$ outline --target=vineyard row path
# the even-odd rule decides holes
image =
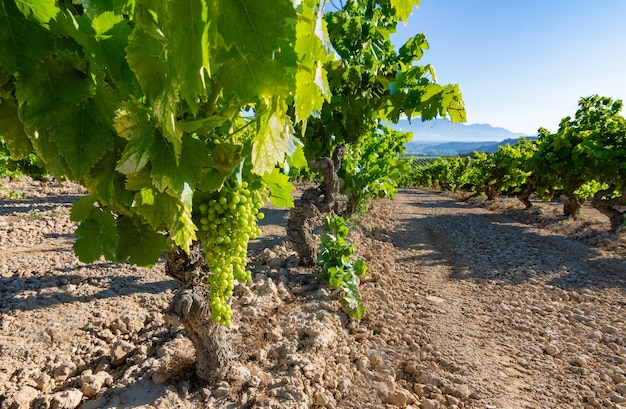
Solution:
[[[414,190],[402,190],[394,201],[396,228],[388,235],[396,252],[392,279],[386,281],[387,305],[370,305],[368,320],[419,343],[419,356],[412,362],[406,359],[406,351],[397,351],[405,360],[404,365],[415,363],[421,369],[407,371],[425,384],[456,385],[461,389],[455,395],[476,399],[472,406],[500,408],[583,407],[586,400],[602,402],[602,394],[611,396],[614,374],[626,370],[623,345],[626,325],[624,316],[626,267],[623,258],[605,253],[572,238],[518,222],[503,214],[443,195]],[[386,311],[396,311],[400,322],[390,319]],[[603,386],[598,380],[610,378]]]

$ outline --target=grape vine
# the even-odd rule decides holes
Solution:
[[[626,169],[623,165],[626,161],[626,119],[620,114],[622,102],[594,95],[580,99],[579,108],[573,118],[568,116],[561,121],[558,132],[553,134],[541,127],[538,140],[520,139],[516,144],[501,146],[493,153],[478,153],[466,158],[439,158],[433,164],[414,168],[402,182],[408,185],[432,186],[445,190],[463,188],[493,199],[502,194],[517,195],[527,209],[532,207],[529,197],[533,194],[542,199],[549,200],[562,196],[566,198],[563,208],[564,216],[576,217],[585,201],[591,200],[591,205],[608,217],[613,231],[618,230],[625,222],[625,212],[619,208],[626,203]]]
[[[235,279],[245,282],[246,239],[258,234],[253,218],[263,198],[283,207],[292,204],[291,185],[281,168],[305,164],[301,143],[293,131],[295,125],[302,126],[328,95],[324,62],[328,59],[322,21],[323,1],[303,0],[296,8],[290,0],[256,0],[207,2],[203,0],[152,2],[141,0],[127,1],[25,2],[1,0],[0,17],[0,130],[12,157],[20,159],[34,151],[55,178],[75,180],[85,186],[90,194],[75,205],[71,218],[79,224],[74,251],[83,262],[93,262],[104,256],[107,260],[151,266],[166,252],[187,252],[200,241],[206,254],[214,320],[228,324],[231,310],[226,303]],[[212,198],[241,201],[235,208],[240,214],[214,206],[201,214]],[[218,210],[221,223],[202,224]],[[296,117],[290,118],[290,104],[295,101]],[[235,225],[239,236],[229,234]],[[240,189],[246,179],[250,185]]]
[[[342,305],[347,308],[350,318],[360,319],[365,316],[367,309],[362,303],[359,290],[359,278],[366,274],[367,266],[362,258],[353,259],[355,252],[354,245],[346,240],[350,226],[342,217],[326,215],[323,221],[324,226],[329,232],[322,235],[317,263],[322,267],[322,275],[326,282],[336,289],[335,293],[339,296]]]

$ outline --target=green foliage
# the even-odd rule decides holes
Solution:
[[[540,129],[539,149],[532,162],[533,171],[530,180],[535,191],[543,197],[552,197],[556,195],[573,195],[582,199],[591,197],[606,185],[619,192],[626,191],[626,120],[621,116],[622,102],[595,95],[580,99],[578,109],[574,118],[568,117],[562,119],[557,134],[550,134],[546,129]]]
[[[92,0],[26,2],[15,0],[0,0],[0,130],[13,159],[24,159],[33,151],[52,176],[80,182],[89,192],[88,198],[76,205],[72,218],[80,224],[75,250],[80,259],[89,263],[100,258],[152,266],[164,251],[187,250],[200,240],[197,209],[212,195],[222,191],[226,180],[236,184],[248,181],[252,189],[269,193],[269,198],[279,205],[290,205],[290,185],[283,172],[306,163],[305,154],[331,152],[338,143],[354,143],[377,129],[380,120],[419,115],[425,120],[438,115],[464,120],[463,104],[457,86],[436,84],[432,67],[414,65],[428,46],[422,34],[416,36],[395,52],[388,37],[400,20],[405,21],[416,0],[369,2],[352,0],[341,10],[324,15],[324,3],[317,0],[243,0],[203,1]]]
[[[397,122],[403,115],[409,118],[420,116],[422,121],[440,116],[461,122],[465,120],[465,111],[459,90],[456,85],[441,85],[436,83],[434,68],[428,65],[420,66],[416,64],[429,46],[423,34],[418,34],[409,40],[397,50],[389,40],[400,20],[404,20],[414,5],[418,5],[419,1],[377,1],[349,0],[342,4],[342,9],[329,12],[325,15],[330,41],[334,50],[340,58],[327,62],[325,66],[331,96],[323,104],[320,111],[307,122],[306,128],[300,128],[305,142],[305,152],[309,160],[331,155],[337,146],[345,145],[358,151],[362,140],[372,137],[378,137],[381,122]]]
[[[412,166],[407,173],[403,176],[402,185],[411,187],[416,186],[432,187],[444,190],[448,190],[457,191],[462,188],[466,188],[472,184],[471,180],[471,167],[473,159],[469,157],[441,157],[437,158],[428,158],[428,160],[413,161],[416,165]]]
[[[407,160],[403,159],[405,143],[412,139],[412,133],[395,131],[388,127],[381,127],[379,130],[370,134],[358,143],[349,146],[343,158],[343,165],[339,173],[344,182],[342,190],[350,199],[350,208],[347,214],[351,214],[355,211],[360,212],[367,210],[367,203],[369,199],[386,197],[393,198],[399,181],[408,168]]]
[[[199,240],[198,204],[220,191],[228,178],[238,184],[247,179],[255,190],[265,192],[269,187],[270,199],[281,205],[291,205],[291,186],[279,168],[303,164],[302,144],[294,135],[294,126],[302,127],[313,111],[319,111],[328,91],[324,64],[327,58],[322,25],[323,2],[305,0],[296,6],[289,0],[256,0],[208,2],[202,0],[150,2],[145,0],[127,1],[30,2],[2,0],[0,13],[0,128],[9,151],[15,159],[24,159],[33,150],[53,176],[77,181],[88,189],[90,196],[79,204],[72,219],[80,223],[75,250],[80,259],[89,263],[103,256],[109,260],[152,266],[166,250],[187,250]],[[297,116],[293,118],[288,111],[295,100]]]
[[[29,176],[35,179],[39,179],[47,174],[47,171],[41,166],[38,157],[33,153],[29,153],[24,159],[14,160],[11,156],[8,147],[1,135],[0,138],[0,178],[5,178],[18,179],[23,175]]]
[[[512,145],[499,146],[496,152],[489,154],[476,152],[473,156],[472,168],[469,174],[469,188],[478,193],[485,193],[490,200],[494,199],[501,194],[517,194],[526,187],[527,179],[531,172],[527,169],[526,164],[528,160],[532,157],[536,149],[536,144],[521,137],[518,142]]]
[[[419,167],[427,166],[433,163],[439,157],[429,156],[414,156],[410,158],[409,164],[413,169]]]
[[[463,189],[486,194],[491,200],[500,194],[516,194],[526,187],[526,180],[530,173],[526,164],[533,155],[536,149],[536,143],[522,138],[515,144],[501,145],[495,153],[487,153],[475,152],[472,156],[464,157],[444,157],[436,159],[433,163],[413,169],[411,178],[415,185],[433,187],[443,190],[457,191]]]
[[[428,157],[414,156],[405,158],[407,165],[398,182],[398,187],[409,187],[424,186],[428,185],[424,181],[424,177],[423,170],[434,163],[439,157]]]
[[[460,177],[464,182],[464,188],[485,194],[489,200],[501,194],[518,194],[522,202],[533,192],[540,198],[547,200],[563,195],[568,199],[564,206],[564,215],[576,217],[585,200],[592,199],[592,205],[610,218],[613,231],[623,223],[623,212],[616,207],[626,205],[626,120],[621,114],[622,102],[594,95],[579,100],[579,107],[574,118],[568,117],[562,119],[557,134],[552,134],[541,127],[538,140],[530,141],[522,138],[514,145],[500,146],[496,153],[475,153]],[[439,159],[431,165],[414,168],[408,180],[416,185],[437,187],[448,190],[455,182],[457,174],[452,171],[454,162],[462,159]],[[531,205],[526,199],[526,206]]]
[[[322,268],[322,274],[325,281],[337,290],[333,292],[340,297],[341,303],[349,309],[349,316],[358,320],[366,314],[366,307],[362,304],[359,289],[359,277],[366,275],[367,267],[363,259],[352,260],[355,252],[354,245],[344,240],[348,235],[350,226],[342,217],[326,215],[324,219],[324,226],[330,233],[322,234],[320,249],[317,262]]]

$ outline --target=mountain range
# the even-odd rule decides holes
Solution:
[[[516,133],[500,127],[495,127],[488,124],[471,124],[453,123],[447,120],[439,119],[423,122],[419,118],[415,118],[410,122],[404,118],[396,124],[389,124],[394,129],[405,131],[413,131],[414,139],[406,144],[406,155],[433,156],[453,156],[474,152],[472,151],[489,152],[496,151],[499,145],[514,144],[521,136],[532,139],[532,136],[522,133]]]

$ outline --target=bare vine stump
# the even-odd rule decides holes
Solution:
[[[196,351],[196,374],[205,381],[211,383],[224,378],[226,372],[233,358],[233,352],[231,346],[229,328],[212,322],[210,306],[207,302],[209,289],[206,280],[201,279],[206,275],[205,262],[199,246],[194,246],[188,255],[182,251],[166,253],[166,273],[171,276],[177,281],[179,287],[166,313],[166,317],[170,323],[183,326]]]
[[[495,184],[497,185],[491,185],[486,187],[486,189],[485,193],[488,201],[492,201],[496,199],[498,196],[500,191],[500,187],[499,184]]]

